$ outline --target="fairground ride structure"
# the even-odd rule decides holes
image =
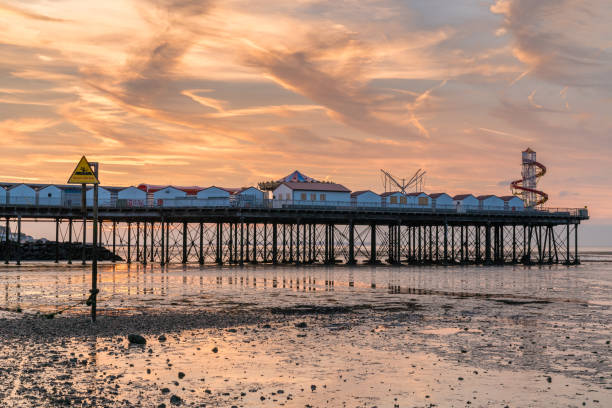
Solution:
[[[516,180],[511,182],[510,187],[513,195],[522,197],[525,207],[530,208],[536,207],[541,205],[548,201],[548,194],[540,190],[536,189],[539,179],[546,174],[546,166],[536,161],[536,152],[528,147],[522,154],[522,179]]]

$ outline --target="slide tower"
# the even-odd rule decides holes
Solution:
[[[516,180],[511,182],[510,186],[513,194],[522,197],[526,208],[532,208],[544,204],[548,199],[548,194],[540,190],[536,189],[538,180],[546,174],[546,166],[536,161],[536,152],[529,148],[522,152],[522,179]]]

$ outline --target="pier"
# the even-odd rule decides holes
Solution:
[[[124,208],[118,205],[100,206],[99,215],[98,243],[120,256],[126,263],[190,263],[228,265],[243,265],[247,263],[284,264],[335,264],[448,265],[468,264],[485,265],[524,264],[579,264],[578,231],[580,223],[588,218],[587,209],[532,209],[521,211],[497,211],[479,210],[357,207],[351,206],[275,205],[271,200],[255,205],[216,207],[174,207],[148,206]],[[85,248],[92,238],[90,224],[94,214],[91,208],[84,212],[77,206],[28,204],[0,204],[0,215],[6,236],[2,240],[9,241],[9,234],[20,234],[23,222],[52,222],[55,226],[55,243],[80,243],[84,246],[82,259],[68,259],[67,263],[78,262],[86,263]],[[4,263],[20,263],[19,245],[5,245]],[[60,262],[58,245],[55,262]]]

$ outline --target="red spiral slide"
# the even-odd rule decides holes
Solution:
[[[526,179],[524,176],[522,179],[516,180],[511,182],[510,186],[514,195],[520,196],[522,191],[530,192],[536,194],[540,198],[536,201],[535,206],[541,205],[548,201],[548,194],[540,190],[524,187],[523,184]],[[523,165],[524,164],[530,164],[536,166],[538,169],[535,175],[536,179],[538,179],[546,174],[546,167],[542,164],[536,161],[524,161]]]

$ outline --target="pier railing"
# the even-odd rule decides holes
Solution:
[[[100,199],[98,203],[100,208],[113,209],[137,209],[141,208],[156,209],[168,208],[197,209],[241,208],[266,209],[283,209],[329,211],[337,210],[350,211],[372,211],[451,214],[523,215],[528,216],[540,215],[545,216],[563,216],[588,218],[588,209],[584,208],[533,208],[490,206],[438,205],[419,206],[415,203],[395,204],[371,202],[337,201],[320,201],[274,200],[268,199],[260,200],[238,199],[209,199],[187,198],[179,198],[158,200],[126,199]],[[42,198],[28,196],[26,197],[14,197],[0,198],[0,207],[77,208],[81,206],[80,201],[64,199],[59,197]],[[87,206],[92,207],[92,199],[87,199]]]

